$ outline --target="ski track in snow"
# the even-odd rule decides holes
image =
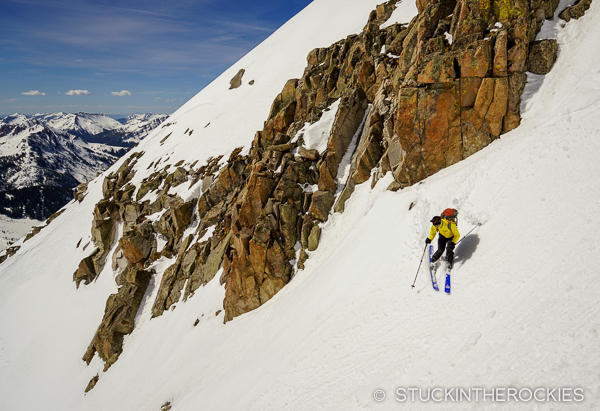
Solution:
[[[222,307],[224,288],[218,284],[219,275],[187,301],[151,321],[151,310],[163,272],[173,261],[159,259],[132,334],[125,337],[123,355],[105,374],[97,355],[88,367],[81,359],[102,317],[106,297],[117,290],[108,254],[106,267],[95,283],[76,289],[71,277],[81,259],[90,253],[91,209],[101,198],[102,177],[91,182],[82,204],[71,202],[64,213],[0,266],[0,408],[10,410],[139,410],[158,409],[168,400],[175,410],[362,410],[366,409],[457,410],[597,410],[600,406],[600,356],[600,306],[597,302],[600,279],[593,269],[600,243],[592,228],[600,209],[599,175],[600,75],[595,22],[600,19],[600,3],[593,3],[583,19],[543,30],[557,36],[561,49],[556,65],[547,76],[531,77],[525,92],[522,125],[482,151],[416,185],[395,193],[386,190],[392,178],[388,174],[371,190],[370,182],[357,186],[343,214],[333,214],[323,226],[320,246],[290,283],[263,306],[224,325]],[[341,0],[314,1],[295,19],[233,67],[166,121],[174,124],[154,131],[135,151],[146,151],[136,168],[143,171],[160,156],[173,164],[180,160],[205,159],[250,142],[252,129],[259,129],[272,100],[290,75],[282,70],[277,86],[265,86],[258,61],[267,60],[268,52],[320,12],[329,14]],[[583,387],[586,401],[574,403],[395,402],[394,393],[397,387],[530,387]],[[415,289],[411,287],[429,228],[429,218],[447,207],[459,208],[459,228],[462,234],[481,224],[457,246],[451,296],[443,292],[443,273],[439,272],[440,292],[433,291],[426,263],[420,270]],[[253,120],[224,129],[224,107],[256,101],[243,115]],[[255,79],[257,84],[226,92],[229,79],[247,63],[244,81]],[[346,33],[360,29],[366,20],[350,13],[335,26]],[[101,378],[92,392],[82,395],[89,380],[98,373]],[[377,1],[351,3],[368,14]],[[383,389],[388,396],[381,404],[372,399],[374,390]],[[319,42],[313,38],[301,46],[308,51]],[[290,64],[301,72],[304,62],[297,58]],[[135,175],[136,184],[153,169]],[[181,137],[187,128],[195,130],[193,136]]]

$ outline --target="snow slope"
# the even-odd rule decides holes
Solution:
[[[386,176],[372,191],[368,183],[357,187],[343,214],[335,214],[324,224],[320,247],[291,282],[265,305],[224,325],[222,309],[224,290],[215,279],[174,310],[149,321],[161,274],[171,261],[159,260],[132,334],[126,337],[122,356],[105,374],[97,357],[87,367],[81,358],[102,317],[107,295],[117,290],[110,267],[106,267],[95,283],[75,289],[72,276],[90,239],[91,211],[101,196],[101,177],[90,183],[84,202],[66,205],[67,210],[0,267],[0,410],[156,410],[169,401],[173,410],[285,410],[440,409],[595,410],[600,408],[600,357],[596,354],[600,343],[600,279],[593,269],[600,243],[591,228],[600,210],[599,164],[596,153],[600,150],[600,55],[596,25],[600,18],[600,5],[594,2],[585,16],[562,27],[558,18],[542,32],[556,35],[560,45],[559,59],[546,77],[531,76],[526,91],[522,125],[482,151],[414,186],[394,193],[385,190],[392,177]],[[175,113],[168,121],[173,125],[157,129],[137,147],[147,153],[140,158],[139,171],[161,157],[165,163],[201,160],[248,144],[268,113],[269,105],[288,77],[301,74],[303,53],[360,30],[376,1],[352,0],[317,0]],[[482,224],[458,245],[451,296],[433,291],[425,268],[411,289],[431,217],[450,205],[460,210],[459,227],[463,234]],[[582,388],[586,401],[563,403],[532,400],[528,402],[399,402],[395,399],[396,388]],[[229,79],[242,67],[247,69],[241,88],[227,92]],[[98,373],[100,380],[92,392],[82,394],[89,380]],[[377,403],[374,390],[384,390],[387,398]],[[139,183],[145,174],[139,172],[133,181]]]

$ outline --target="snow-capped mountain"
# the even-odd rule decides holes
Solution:
[[[149,113],[147,114],[136,114],[127,116],[119,121],[122,126],[112,129],[108,129],[95,135],[84,138],[88,142],[100,143],[115,146],[132,148],[138,143],[155,128],[164,122],[168,117],[168,115],[156,114]]]
[[[148,131],[156,127],[169,117],[168,115],[151,113],[147,113],[143,114],[134,114],[126,116],[122,119],[118,120],[130,131],[135,131],[136,128],[151,127]]]
[[[444,1],[316,0],[189,101],[124,157],[88,185],[85,196],[64,206],[63,212],[37,234],[0,255],[0,405],[9,410],[362,410],[378,409],[599,410],[600,278],[590,265],[597,257],[593,217],[600,214],[599,107],[600,50],[597,39],[600,4],[562,2],[500,3],[466,0]],[[424,254],[431,218],[449,206],[458,209],[461,242],[457,244],[451,294],[434,290]],[[443,263],[435,274],[441,281],[447,269]]]
[[[120,129],[122,125],[119,121],[102,114],[90,114],[81,112],[75,113],[68,113],[60,112],[49,114],[35,114],[33,117],[45,123],[51,127],[79,137],[86,141],[88,138],[108,130]]]
[[[45,219],[72,198],[72,188],[83,182],[89,181],[109,166],[125,152],[120,148],[88,143],[75,136],[51,127],[34,118],[29,118],[23,115],[16,114],[0,120],[0,213],[13,218],[29,217],[36,219]]]
[[[0,213],[14,219],[32,218],[17,226],[22,227],[37,219],[45,219],[72,199],[72,191],[75,186],[88,181],[104,170],[117,159],[138,143],[151,131],[160,125],[167,116],[156,114],[143,114],[127,116],[118,122],[105,115],[81,113],[62,113],[40,114],[29,116],[16,113],[0,120]],[[3,242],[8,243],[14,241],[13,234],[4,236],[0,233]],[[12,233],[8,227],[4,227],[6,220],[1,220],[0,229]]]
[[[36,114],[33,117],[45,123],[51,127],[79,137],[85,141],[92,143],[97,143],[114,146],[131,148],[140,141],[152,130],[163,122],[169,115],[155,114],[151,113],[130,115],[118,120],[102,114],[90,114],[81,112],[75,113],[61,113],[43,114]]]

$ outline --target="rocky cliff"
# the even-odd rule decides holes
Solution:
[[[151,314],[156,318],[182,299],[192,298],[197,289],[212,280],[222,267],[219,280],[225,287],[225,322],[261,306],[290,282],[319,244],[320,226],[333,210],[342,212],[356,185],[371,180],[372,185],[386,173],[392,173],[395,181],[389,188],[394,191],[416,183],[478,151],[520,124],[520,98],[527,79],[526,71],[542,74],[549,71],[558,52],[555,40],[533,41],[544,19],[553,17],[557,1],[507,2],[462,0],[438,1],[418,1],[419,14],[407,25],[382,26],[395,10],[396,0],[379,5],[370,15],[363,32],[310,52],[302,78],[288,80],[274,102],[261,130],[257,131],[248,154],[239,149],[210,159],[204,164],[176,164],[173,170],[154,161],[148,168],[154,171],[137,186],[130,183],[137,172],[136,162],[146,154],[140,151],[131,155],[119,170],[104,178],[103,199],[95,206],[92,236],[95,250],[81,262],[73,277],[76,284],[92,282],[108,262],[112,264],[120,289],[107,300],[104,317],[83,358],[88,364],[97,352],[109,368],[122,352],[123,336],[133,331],[134,319],[153,272],[150,266],[163,257],[173,261],[162,277]],[[305,142],[304,130],[336,109],[325,150],[317,150]],[[169,189],[183,185],[200,188],[196,196],[184,199]],[[118,244],[112,262],[105,261],[115,240]],[[244,71],[240,71],[232,83],[232,89],[243,81]]]

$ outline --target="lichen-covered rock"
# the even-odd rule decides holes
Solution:
[[[154,303],[152,310],[152,317],[156,317],[162,315],[163,312],[168,308],[167,304],[167,300],[172,290],[173,284],[175,283],[180,266],[180,261],[177,261],[176,263],[170,266],[165,270],[159,287],[159,291]]]
[[[82,281],[86,284],[88,284],[93,281],[96,276],[96,272],[94,264],[94,252],[93,254],[83,259],[80,263],[76,271],[73,276],[77,289]]]
[[[83,201],[87,191],[88,185],[87,183],[82,183],[77,186],[73,193],[74,195],[74,199],[79,202]]]
[[[492,46],[490,40],[480,40],[467,46],[467,49],[458,52],[456,56],[460,70],[460,77],[478,77],[482,78],[488,76],[493,66],[492,51]]]
[[[202,279],[203,283],[207,283],[212,280],[220,268],[222,263],[224,254],[227,249],[229,245],[231,237],[233,233],[229,232],[225,238],[211,251],[206,260],[204,275]]]
[[[506,77],[508,74],[508,40],[509,38],[507,30],[503,29],[497,35],[494,47],[493,70],[493,77]]]
[[[163,250],[163,253],[167,253],[172,252],[182,238],[184,231],[190,223],[193,214],[196,207],[197,199],[193,199],[184,203],[182,199],[178,197],[164,196],[162,201],[167,209],[156,223],[152,225],[154,231],[162,235],[168,240],[167,244]]]
[[[96,273],[99,274],[102,270],[104,266],[106,257],[114,240],[116,229],[115,220],[111,218],[99,220],[94,220],[92,226],[92,240],[96,247],[96,251],[93,259]]]
[[[325,222],[328,218],[328,215],[334,203],[334,197],[332,193],[328,191],[318,191],[313,194],[311,204],[309,211],[310,215],[317,220]]]
[[[586,11],[590,8],[592,0],[579,0],[572,6],[568,7],[560,13],[559,17],[564,20],[568,22],[572,19],[578,19],[584,15]]]
[[[520,123],[520,116],[521,96],[527,81],[527,75],[524,73],[511,73],[508,78],[509,87],[508,88],[508,102],[506,115],[504,119],[503,132],[506,133],[518,127]]]
[[[541,74],[541,75],[549,73],[557,57],[558,49],[558,42],[554,39],[543,40],[535,41],[530,45],[527,70],[535,74]]]
[[[241,196],[242,199],[238,216],[235,223],[240,227],[253,227],[255,222],[258,218],[263,208],[264,208],[271,193],[275,187],[275,182],[272,175],[268,170],[264,170],[259,164],[253,170],[246,187],[245,192]]]
[[[148,192],[153,191],[158,189],[163,182],[166,177],[164,173],[155,172],[157,173],[154,173],[142,182],[136,195],[136,200],[141,201],[145,196]]]
[[[150,281],[151,273],[137,268],[130,265],[124,278],[126,283],[119,288],[118,292],[110,296],[106,304],[104,315],[103,319],[86,352],[83,359],[89,364],[96,352],[105,363],[105,371],[117,360],[122,351],[123,336],[132,332],[134,325],[134,320],[144,294]]]
[[[320,239],[321,233],[321,229],[319,225],[315,224],[311,230],[308,239],[308,245],[307,249],[310,251],[315,251],[318,247]]]
[[[156,239],[154,235],[154,231],[152,225],[148,220],[138,226],[134,226],[133,229],[123,235],[123,236],[119,241],[120,246],[127,261],[133,264],[143,264],[150,256],[153,249],[156,249]]]
[[[177,167],[175,171],[171,174],[166,177],[164,182],[165,186],[170,187],[175,187],[185,182],[188,178],[188,172],[182,167]]]
[[[424,67],[418,75],[418,82],[429,84],[434,83],[453,82],[454,78],[454,56],[450,53],[446,53],[442,54],[438,53],[428,55],[423,62]]]
[[[287,203],[279,205],[279,230],[281,234],[283,241],[283,245],[285,249],[292,249],[296,243],[297,235],[297,220],[298,210],[292,205]]]

